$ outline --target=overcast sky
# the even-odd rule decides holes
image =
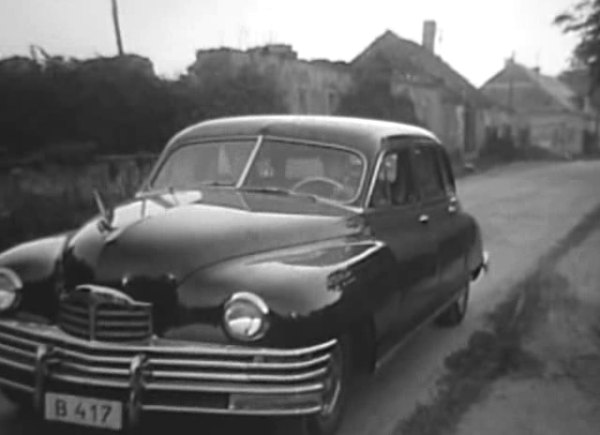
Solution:
[[[122,31],[126,51],[149,57],[160,75],[175,76],[193,62],[196,49],[224,46],[242,48],[271,42],[292,44],[302,58],[321,58],[350,61],[374,39],[388,29],[403,37],[420,42],[423,19],[435,19],[439,26],[437,53],[478,87],[502,67],[505,59],[514,51],[518,61],[530,66],[539,65],[544,73],[555,74],[565,68],[575,41],[574,36],[564,36],[552,23],[553,17],[572,4],[574,0],[308,0],[287,1],[283,0],[119,0]],[[0,0],[0,57],[21,54],[27,55],[31,44],[39,45],[51,54],[78,57],[115,54],[116,47],[111,18],[110,0]]]

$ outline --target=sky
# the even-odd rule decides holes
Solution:
[[[506,58],[514,53],[516,61],[531,67],[539,66],[543,73],[554,75],[566,68],[576,40],[575,35],[564,35],[552,22],[554,16],[568,8],[575,0],[322,0],[297,0],[293,2],[282,0],[118,0],[125,51],[148,57],[153,61],[157,73],[167,77],[175,77],[194,61],[196,50],[226,46],[243,49],[268,43],[290,43],[301,58],[350,61],[387,29],[402,37],[421,42],[423,20],[436,20],[438,27],[436,53],[475,85],[480,86],[503,67]],[[82,58],[101,55],[110,56],[116,54],[116,45],[112,21],[110,0],[0,0],[0,58],[17,54],[28,55],[31,44],[39,46],[52,55]]]

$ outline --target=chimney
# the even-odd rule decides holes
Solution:
[[[436,27],[436,22],[432,20],[425,20],[423,26],[423,31],[422,46],[433,54],[435,51]]]

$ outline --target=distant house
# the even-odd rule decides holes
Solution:
[[[415,106],[417,118],[440,138],[448,148],[467,156],[475,154],[484,143],[486,135],[486,128],[491,125],[509,125],[512,121],[510,111],[489,99],[466,79],[443,60],[435,54],[434,46],[436,27],[435,22],[425,21],[423,31],[423,40],[421,45],[400,37],[389,30],[375,40],[360,54],[352,62],[353,66],[359,67],[383,56],[391,65],[393,72],[390,88],[393,94],[404,94],[410,97]]]
[[[520,120],[522,134],[528,136],[530,143],[563,155],[574,155],[583,153],[584,144],[589,138],[594,130],[594,112],[585,96],[579,94],[564,82],[554,77],[542,74],[537,68],[530,69],[509,58],[506,63],[504,68],[485,83],[481,89],[489,97],[513,109]]]
[[[402,95],[412,100],[418,121],[436,133],[448,148],[466,157],[475,155],[485,142],[486,130],[489,126],[511,125],[512,119],[511,111],[489,99],[468,81],[434,53],[436,27],[434,22],[428,21],[424,24],[423,45],[404,39],[389,30],[377,38],[350,63],[319,60],[310,61],[299,59],[290,45],[276,44],[242,50],[223,48],[197,51],[195,63],[187,69],[190,77],[199,76],[201,71],[216,61],[227,62],[233,68],[239,68],[251,64],[274,77],[283,96],[289,113],[310,114],[336,114],[342,96],[354,86],[353,72],[378,58],[385,58],[393,70],[389,80],[389,92],[393,95]]]

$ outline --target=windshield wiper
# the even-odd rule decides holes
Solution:
[[[227,181],[212,180],[209,180],[198,183],[201,186],[219,186],[223,187],[223,186],[227,187],[231,187],[235,185],[233,182]]]
[[[317,197],[313,195],[305,193],[296,192],[288,189],[278,187],[268,186],[263,187],[241,187],[240,190],[248,192],[258,193],[262,193],[275,195],[288,196],[292,196],[308,198],[312,199],[316,201]]]

